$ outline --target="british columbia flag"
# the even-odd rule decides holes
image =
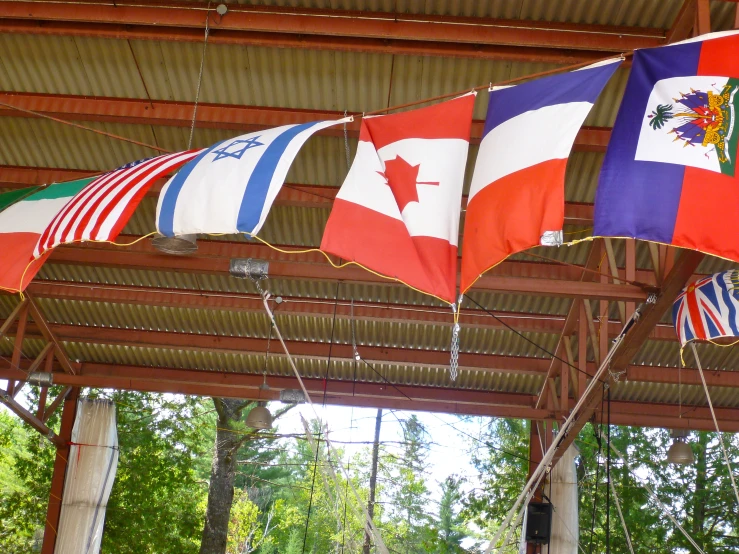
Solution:
[[[693,340],[708,340],[726,337],[739,337],[739,270],[728,270],[701,279],[687,286],[676,299],[673,305],[673,320],[677,334],[682,346]]]

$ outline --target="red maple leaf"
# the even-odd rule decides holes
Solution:
[[[413,166],[401,157],[397,156],[393,159],[385,162],[385,173],[379,172],[386,180],[395,198],[401,214],[409,202],[419,202],[417,187],[418,184],[434,185],[438,186],[439,182],[417,182],[420,164]]]

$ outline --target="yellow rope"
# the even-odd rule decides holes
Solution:
[[[321,253],[326,259],[331,266],[337,269],[341,269],[351,265],[355,265],[381,278],[400,283],[419,293],[432,297],[445,304],[452,305],[452,303],[433,294],[426,292],[415,287],[398,278],[385,275],[375,271],[355,261],[348,261],[341,264],[337,264],[331,259],[327,253],[318,248],[314,248],[299,250],[286,250],[275,246],[255,235],[248,233],[243,233],[268,247],[278,252],[286,254],[292,254]]]

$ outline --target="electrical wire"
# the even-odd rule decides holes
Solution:
[[[585,374],[588,378],[594,378],[594,376],[567,361],[536,342],[529,338],[519,331],[505,322],[494,313],[478,302],[473,298],[466,294],[463,296],[477,306],[486,313],[504,326],[509,330],[537,348],[550,356],[554,359],[559,361],[578,372]],[[597,379],[604,384],[608,381],[604,379]]]

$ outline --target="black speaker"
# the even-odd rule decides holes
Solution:
[[[549,544],[550,538],[552,514],[552,507],[551,503],[538,503],[530,502],[527,508],[526,533],[526,541],[530,543],[538,544],[542,545]]]

